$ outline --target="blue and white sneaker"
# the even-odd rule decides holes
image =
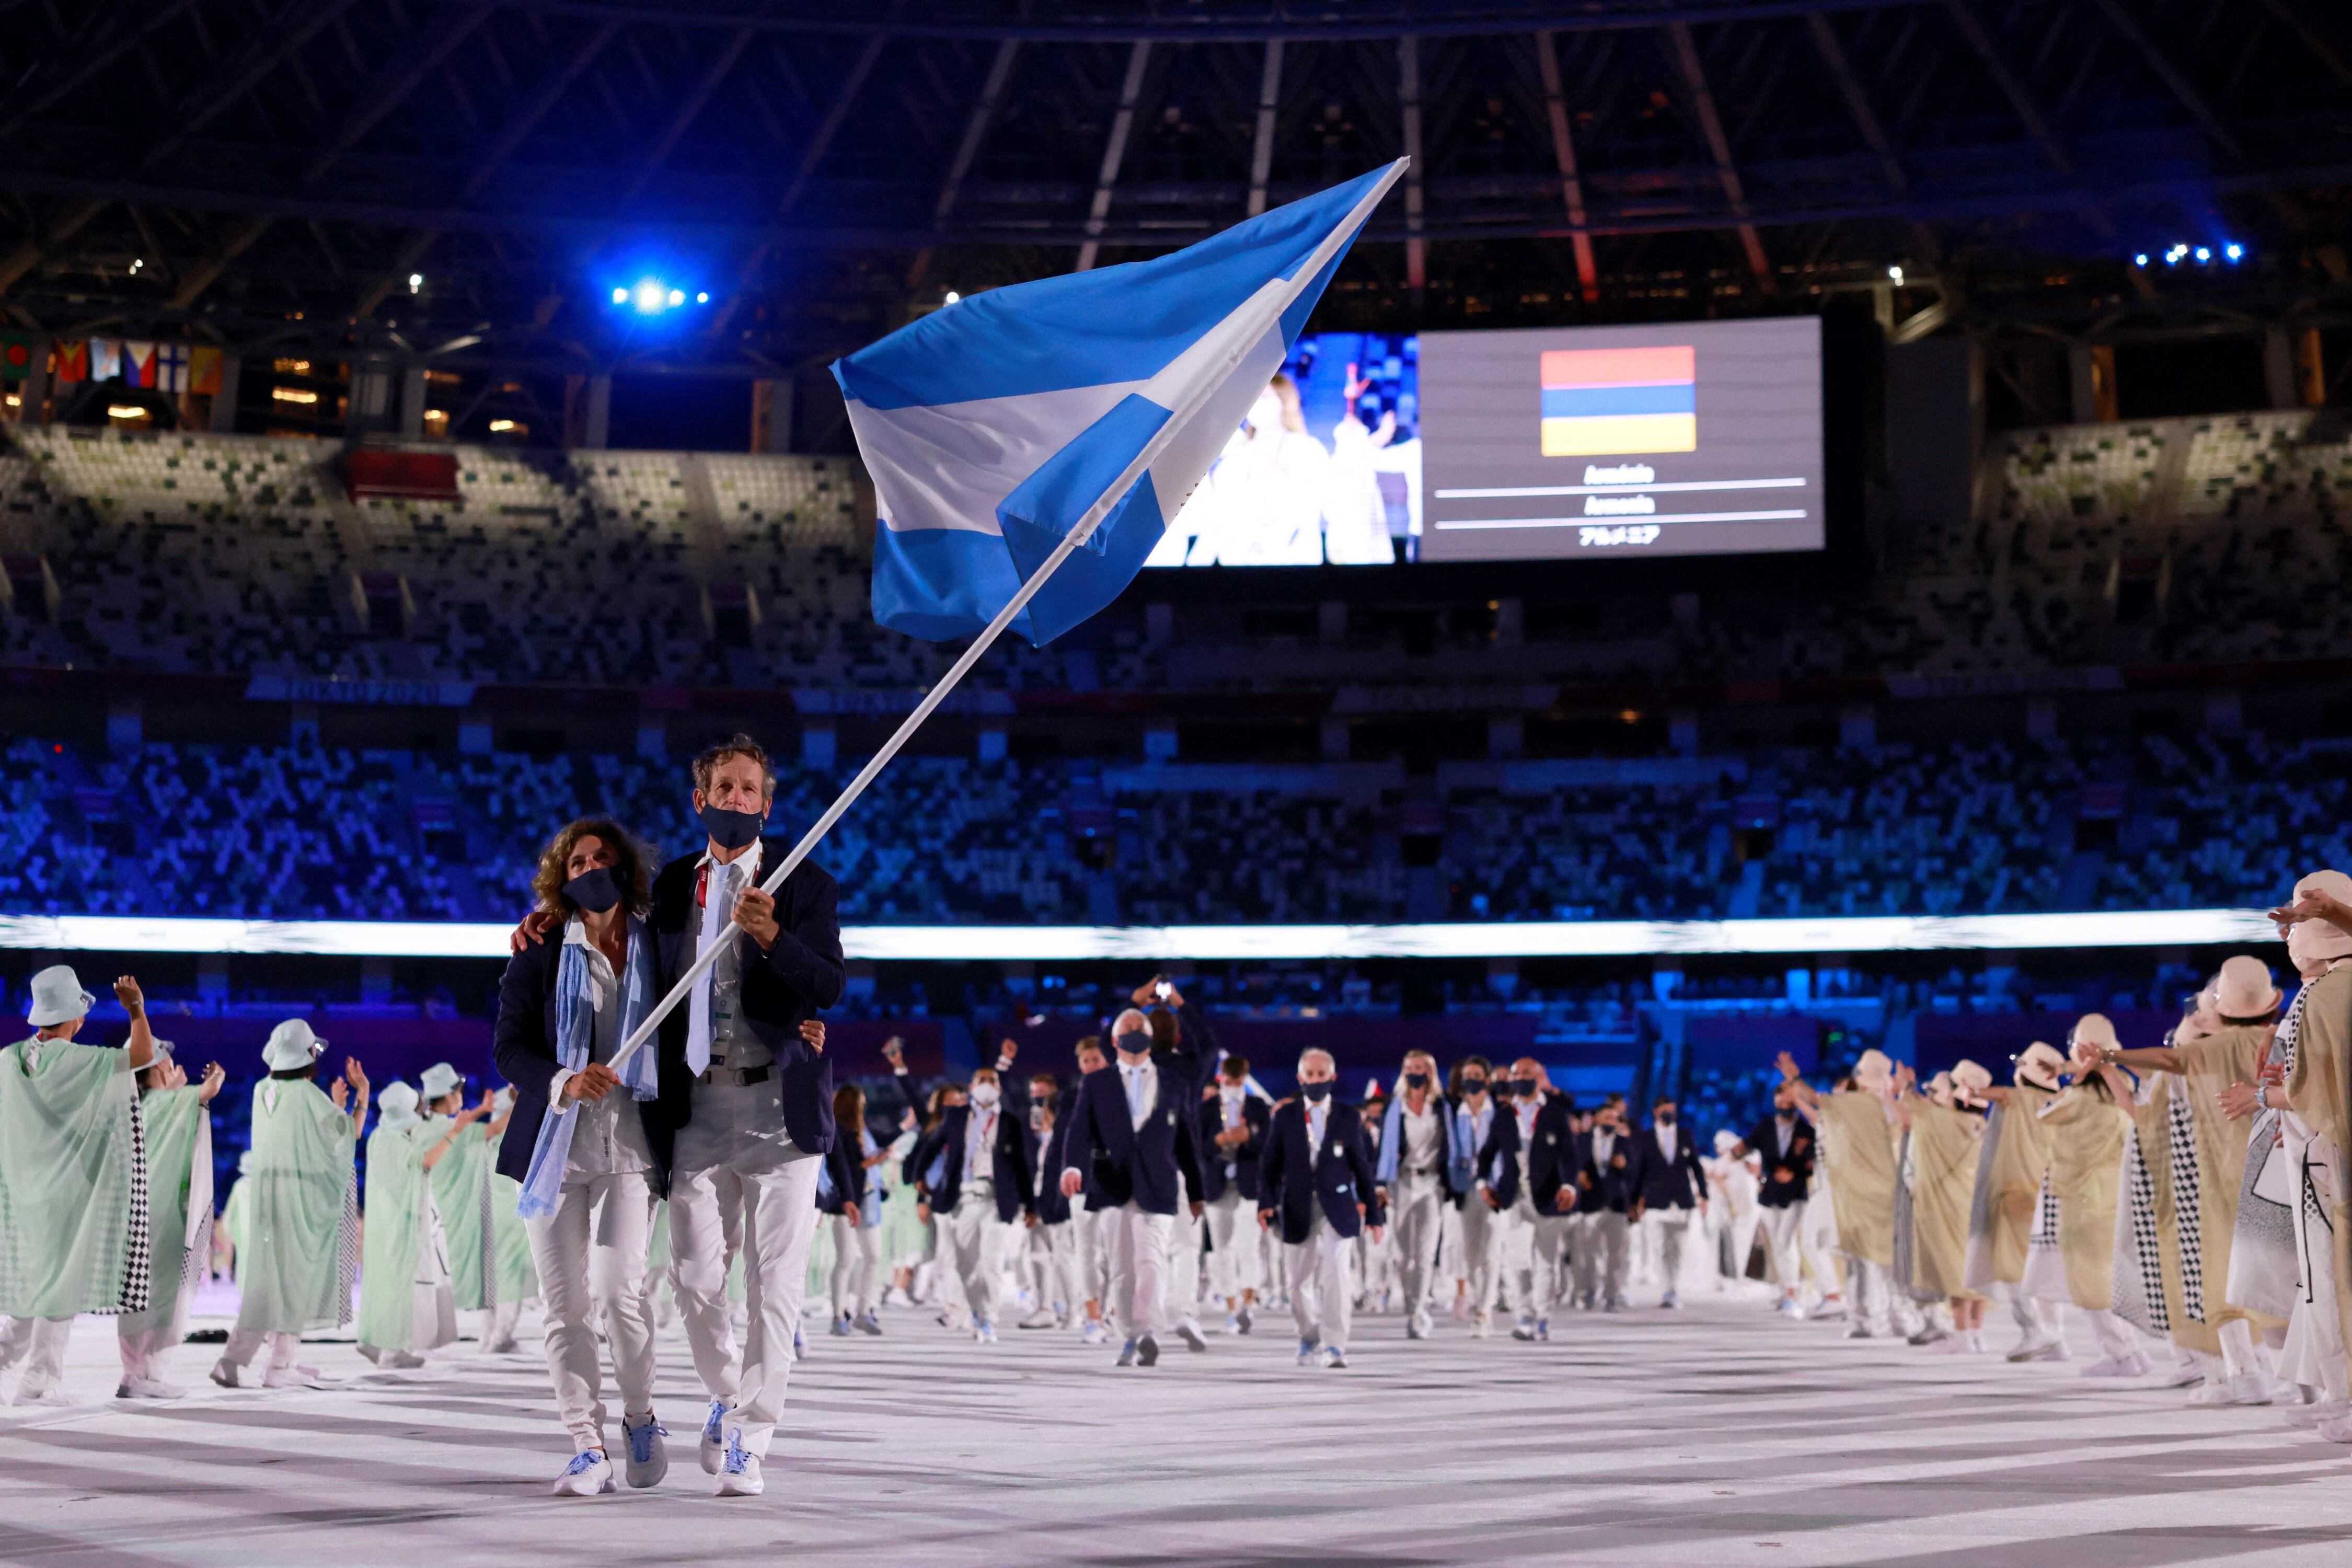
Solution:
[[[1348,1364],[1343,1351],[1335,1346],[1325,1346],[1321,1353],[1321,1364],[1327,1369],[1345,1369]]]
[[[806,1359],[806,1346],[804,1335],[801,1326],[796,1324],[793,1331],[793,1354],[795,1362]]]
[[[1540,1317],[1536,1321],[1534,1334],[1536,1341],[1548,1343],[1549,1338],[1549,1328],[1548,1317]]]
[[[668,1431],[656,1419],[649,1419],[642,1425],[631,1426],[625,1415],[623,1424],[626,1452],[624,1468],[627,1486],[642,1490],[657,1485],[666,1476],[669,1462],[666,1440]]]
[[[856,1320],[854,1327],[858,1331],[873,1336],[882,1336],[883,1331],[877,1312],[873,1309],[869,1309]]]
[[[552,1489],[555,1496],[591,1497],[616,1490],[612,1464],[603,1449],[590,1449],[577,1453],[564,1472],[558,1478]]]
[[[724,1455],[723,1419],[728,1408],[724,1401],[712,1400],[700,1435],[699,1452],[701,1466],[707,1474],[717,1475],[720,1473]]]
[[[848,1337],[854,1333],[851,1318],[845,1313],[834,1317],[829,1331],[835,1337]]]
[[[993,1321],[986,1319],[982,1319],[977,1321],[974,1331],[975,1343],[993,1345],[999,1342],[997,1332]]]
[[[1298,1342],[1297,1364],[1301,1366],[1312,1366],[1317,1364],[1320,1346],[1315,1339],[1302,1337]]]
[[[741,1445],[741,1428],[729,1429],[716,1496],[758,1496],[764,1490],[760,1458],[749,1453]]]
[[[1139,1341],[1134,1338],[1128,1338],[1124,1342],[1116,1363],[1117,1367],[1125,1368],[1134,1366],[1139,1350]]]

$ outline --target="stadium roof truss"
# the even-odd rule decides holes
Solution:
[[[757,375],[822,360],[961,291],[1163,249],[1411,150],[1415,171],[1379,216],[1324,307],[1333,321],[1491,324],[1773,310],[1822,289],[1880,289],[1905,268],[1893,316],[1938,322],[2064,275],[2082,310],[2162,292],[2131,255],[2177,239],[2315,262],[2244,269],[2249,289],[2341,288],[2352,153],[2352,24],[2320,0],[1377,0],[1335,6],[1270,0],[0,0],[0,303],[21,331],[197,338],[248,351],[343,346],[520,369],[671,368]],[[609,290],[651,268],[710,299],[658,324],[623,321]]]

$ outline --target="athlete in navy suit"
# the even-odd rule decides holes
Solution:
[[[1302,1055],[1297,1070],[1300,1096],[1278,1106],[1270,1122],[1261,1163],[1259,1213],[1262,1225],[1278,1225],[1287,1258],[1294,1315],[1300,1335],[1298,1363],[1344,1367],[1352,1316],[1354,1238],[1366,1227],[1378,1242],[1386,1224],[1360,1113],[1331,1098],[1337,1071],[1329,1053],[1314,1048]]]

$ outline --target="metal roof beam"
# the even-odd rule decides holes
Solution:
[[[306,43],[357,4],[357,0],[291,0],[228,73],[197,90],[175,112],[172,130],[143,156],[142,167],[152,167],[184,144],[187,139],[258,85]]]
[[[1750,267],[1765,294],[1778,293],[1777,280],[1755,225],[1748,221],[1748,208],[1741,179],[1733,162],[1727,137],[1687,24],[1679,21],[1669,24],[1667,30],[1675,59],[1692,93],[1702,132],[1711,154],[1725,197],[1737,221],[1734,226]]]
[[[1419,39],[1410,34],[1398,40],[1399,91],[1402,151],[1408,161],[1403,182],[1406,237],[1405,247],[1407,284],[1414,307],[1421,305],[1427,280],[1426,240],[1423,237],[1425,205],[1423,177],[1422,89]]]
[[[969,117],[934,205],[933,226],[943,226],[959,199],[962,184],[976,161],[987,132],[1000,107],[1020,47],[1019,40],[1007,38],[998,42],[978,99]],[[909,270],[907,286],[911,290],[920,288],[937,247],[927,245],[919,250]]]
[[[754,36],[751,28],[738,28],[730,37],[683,100],[671,121],[645,155],[639,171],[620,198],[625,205],[640,195],[737,63]]]
[[[1947,8],[1965,37],[2009,101],[2013,110],[2053,167],[2069,175],[2076,174],[2076,165],[2051,127],[2022,79],[2019,78],[1986,31],[1967,0],[1947,0]]]
[[[1556,52],[1556,35],[1547,30],[1533,35],[1555,163],[1559,174],[1567,215],[1575,230],[1570,237],[1582,299],[1590,304],[1598,301],[1597,266],[1591,236],[1583,230],[1587,216],[1560,72]]]
[[[1151,48],[1150,40],[1139,40],[1130,45],[1129,61],[1122,82],[1119,100],[1108,135],[1087,222],[1087,238],[1081,246],[1075,269],[1081,272],[1092,269],[1100,255],[1100,236],[1106,231],[1113,193],[1129,140]]]
[[[2204,129],[2211,142],[2234,162],[2243,162],[2244,150],[2199,89],[2117,0],[2095,0],[2095,5],[2119,32],[2138,49],[2151,69]]]
[[[1265,45],[1252,144],[1251,180],[1246,216],[1256,217],[1267,209],[1271,166],[1279,105],[1284,48],[1284,42],[1279,37],[1267,39]]]

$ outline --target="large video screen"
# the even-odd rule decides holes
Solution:
[[[1808,550],[1822,547],[1820,342],[1817,321],[1803,318],[1674,325],[1406,334],[1327,333],[1303,337],[1148,561],[1153,566],[1379,565],[1414,562]]]
[[[1803,551],[1823,547],[1821,355],[1818,321],[1811,317],[1666,325],[1423,334],[1418,344],[1425,492],[1418,559],[1444,561]]]

